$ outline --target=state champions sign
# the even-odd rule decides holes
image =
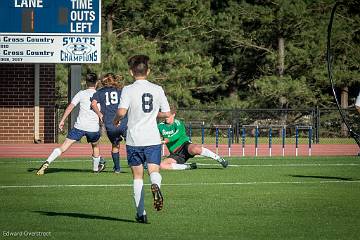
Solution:
[[[0,0],[0,63],[88,63],[100,63],[101,57],[101,0]]]

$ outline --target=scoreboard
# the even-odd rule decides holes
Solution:
[[[101,53],[101,0],[0,0],[0,63],[91,63],[100,63]]]

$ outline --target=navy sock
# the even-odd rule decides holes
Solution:
[[[120,165],[119,156],[119,152],[115,153],[111,152],[112,157],[114,164],[114,171],[120,171]]]

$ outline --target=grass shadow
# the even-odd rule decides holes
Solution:
[[[90,169],[82,169],[66,168],[48,168],[45,173],[47,174],[51,173],[64,172],[77,172],[90,173],[94,172]],[[35,168],[28,168],[27,172],[35,172],[39,169]]]
[[[69,172],[86,173],[92,173],[94,172],[90,169],[83,169],[65,168],[53,168],[51,167],[47,169],[46,170],[45,174],[48,174],[62,172]],[[35,168],[28,168],[27,171],[30,172],[35,172],[39,169]],[[111,170],[107,171],[107,170],[103,171],[99,174],[108,173],[113,173],[113,171]],[[126,171],[124,171],[122,169],[120,174],[129,173]]]
[[[307,175],[287,175],[289,176],[299,178],[313,178],[322,179],[339,180],[348,181],[352,181],[356,180],[356,179],[344,177],[327,176],[323,176]]]
[[[61,216],[77,218],[88,219],[104,220],[111,221],[119,221],[123,222],[136,223],[136,221],[134,220],[124,219],[111,217],[105,216],[101,216],[89,214],[80,213],[70,212],[59,212],[41,211],[34,211],[32,212],[38,213],[42,215],[54,217]]]

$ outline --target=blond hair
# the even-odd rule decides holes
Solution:
[[[114,73],[108,73],[104,75],[100,81],[102,86],[105,87],[114,87],[120,89],[124,86],[120,83],[120,81],[122,78],[122,76],[113,74]]]

